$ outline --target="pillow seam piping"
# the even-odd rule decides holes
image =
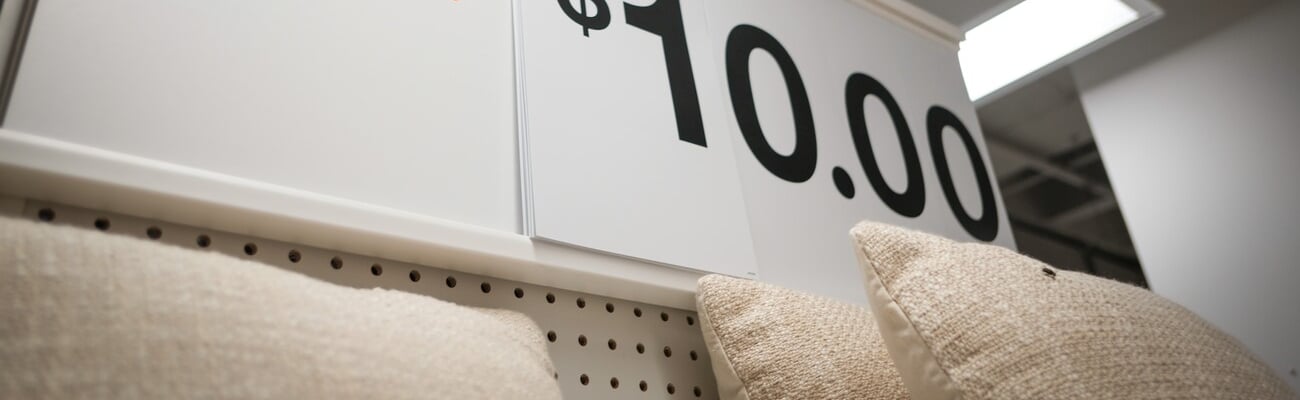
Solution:
[[[742,400],[750,400],[750,390],[746,382],[740,378],[740,376],[735,369],[734,363],[728,353],[725,345],[718,334],[714,321],[709,315],[707,307],[703,307],[705,302],[701,299],[698,313],[701,317],[703,326],[707,326],[713,337],[717,342],[719,355],[723,358],[727,371],[740,384]],[[708,337],[706,334],[706,341]]]
[[[870,254],[860,247],[859,252],[863,255],[872,271],[880,282],[882,288],[892,303],[900,305],[897,307],[906,321],[910,329],[917,333],[917,337],[924,345],[939,370],[949,382],[955,385],[956,381],[952,377],[944,366],[940,362],[939,358],[933,355],[932,351],[933,347],[929,341],[916,326],[910,313],[897,300],[897,298],[889,286],[885,285],[882,279],[880,279],[880,272],[877,261]],[[958,393],[960,393],[960,389],[952,388]]]

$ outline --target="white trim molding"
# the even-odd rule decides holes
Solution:
[[[916,32],[925,37],[936,41],[956,50],[964,39],[964,31],[948,22],[904,0],[849,0],[850,2],[868,9],[879,15]]]
[[[0,193],[14,197],[52,202],[338,250],[493,277],[694,311],[695,282],[702,273],[529,239],[514,232],[505,232],[308,192],[0,128]]]

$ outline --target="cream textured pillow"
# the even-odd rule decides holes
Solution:
[[[798,292],[758,282],[714,275],[699,279],[697,296],[698,310],[721,397],[725,399],[908,399],[907,393],[885,349],[870,313],[866,308]]]
[[[913,396],[918,399],[1281,399],[1294,398],[1288,387],[1236,341],[1187,310],[1144,289],[1079,273],[1060,271],[1004,248],[980,244],[961,244],[932,235],[876,223],[862,223],[851,231],[865,272],[870,303],[890,353]]]
[[[361,290],[330,284],[277,268],[212,253],[198,252],[99,232],[0,218],[0,398],[111,398],[140,399],[215,398],[309,399],[326,398],[465,398],[559,399],[560,394],[540,331],[523,315],[493,310],[497,316],[418,295],[386,290]]]

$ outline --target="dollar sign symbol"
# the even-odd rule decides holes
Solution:
[[[587,15],[587,0],[577,0],[580,5],[580,10],[575,10],[570,0],[558,0],[559,5],[566,15],[572,20],[583,27],[583,35],[589,37],[589,30],[600,30],[606,28],[610,23],[610,15],[609,8],[605,0],[591,0],[596,9],[594,15]]]

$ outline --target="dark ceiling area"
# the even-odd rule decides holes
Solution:
[[[1077,82],[1071,68],[1088,68],[1092,76],[1110,77],[1175,50],[1221,28],[1237,18],[1277,0],[1220,1],[1216,0],[1153,0],[1165,12],[1163,18],[1067,66],[1047,74],[1006,95],[980,105],[977,109],[991,158],[1020,251],[1059,267],[1087,272],[1144,286],[1145,280],[1121,210],[1109,182],[1103,154],[1099,154],[1080,96],[1080,89],[1095,82]],[[1013,5],[1020,0],[963,2],[932,0],[912,0],[915,4],[966,29]],[[978,4],[985,12],[974,10]]]

